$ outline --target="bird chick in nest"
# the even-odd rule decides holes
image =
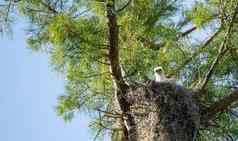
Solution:
[[[161,66],[158,66],[154,68],[154,70],[155,82],[167,82],[165,81],[170,82],[174,82],[175,84],[176,80],[175,78],[167,78],[163,69]]]

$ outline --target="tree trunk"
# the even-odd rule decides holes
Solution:
[[[154,82],[151,82],[147,85],[143,86],[139,86],[130,90],[126,95],[126,99],[129,104],[129,110],[128,114],[130,114],[135,125],[128,130],[129,136],[129,140],[134,141],[191,141],[195,140],[197,131],[199,127],[200,123],[200,116],[199,107],[196,102],[193,98],[194,93],[193,92],[173,83],[167,82],[158,83]]]
[[[145,86],[139,86],[135,88],[130,88],[127,84],[123,79],[124,77],[121,70],[120,65],[118,41],[119,39],[119,32],[117,23],[117,19],[115,7],[115,0],[107,1],[107,13],[109,33],[108,35],[109,45],[109,53],[110,71],[114,82],[115,94],[112,108],[114,112],[122,114],[122,118],[117,121],[119,124],[122,133],[121,140],[126,141],[193,141],[196,136],[196,132],[199,127],[200,121],[200,115],[199,109],[197,105],[193,99],[193,93],[185,88],[169,82],[159,83],[152,82]]]

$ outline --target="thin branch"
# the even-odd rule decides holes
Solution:
[[[231,92],[226,96],[219,100],[213,104],[208,108],[207,109],[204,113],[204,118],[205,118],[204,120],[210,119],[214,117],[216,114],[227,110],[233,103],[238,101],[238,88],[237,88]]]
[[[101,126],[99,127],[103,130],[109,130],[113,131],[111,130],[118,131],[122,131],[122,128],[118,128],[108,127],[108,126],[103,124],[103,123],[101,122],[105,120],[103,119],[105,115],[101,116],[101,112],[99,112],[99,121],[94,122],[94,124],[98,124],[96,125]],[[91,124],[90,126],[92,126]]]
[[[110,64],[106,62],[101,61],[97,59],[95,59],[95,61],[103,65],[110,66]]]
[[[195,26],[193,26],[193,27],[180,34],[179,38],[180,37],[184,37],[191,33],[198,28]],[[182,20],[182,22],[178,24],[179,29],[180,29],[185,25],[186,25],[190,22],[192,21],[190,20],[186,18],[186,20],[185,18],[183,22]],[[218,17],[220,15],[217,14],[215,14],[211,16],[214,18],[214,19]]]
[[[133,0],[128,0],[128,1],[124,6],[117,10],[116,11],[117,13],[122,11],[129,6],[129,5],[132,1]]]
[[[99,112],[104,113],[104,117],[105,116],[112,118],[123,118],[123,115],[119,113],[114,113],[106,111],[99,109],[95,109]]]
[[[222,31],[220,27],[209,39],[205,41],[205,43],[201,46],[203,47],[198,48],[197,51],[196,51],[189,57],[180,65],[179,66],[176,70],[178,70],[175,72],[178,72],[183,68],[189,63],[194,59],[192,58],[194,58],[201,53],[201,51],[207,47],[215,38],[217,36],[218,36],[221,31]]]
[[[74,15],[73,18],[77,18],[87,13],[92,9],[88,8],[79,13]]]
[[[219,52],[217,56],[213,62],[210,68],[209,67],[209,71],[206,73],[204,78],[200,83],[199,89],[202,90],[205,88],[215,69],[219,62],[221,60],[228,49],[227,48],[227,43],[231,36],[231,32],[234,24],[234,22],[236,18],[238,10],[238,2],[234,11],[234,14],[233,14],[231,22],[228,28],[227,32],[225,36],[225,38],[219,49]]]
[[[139,39],[143,44],[147,44],[145,45],[149,47],[148,48],[156,51],[160,49],[166,45],[165,42],[157,43],[155,43],[155,41],[147,39],[141,36],[137,37],[138,41]],[[186,31],[182,33],[180,33],[177,35],[176,36],[175,42],[176,41],[180,40],[179,39],[184,37],[191,33],[198,28],[194,27],[191,27],[193,28],[189,29]],[[184,53],[184,52],[180,47],[179,49],[180,51]]]
[[[7,10],[5,20],[6,23],[8,20],[9,15],[12,3],[12,0],[10,0],[8,6],[7,5]]]
[[[191,27],[193,28],[186,30],[188,31],[183,32],[180,37],[184,37],[191,33],[198,28],[194,26],[195,27]]]
[[[82,78],[86,78],[99,77],[106,74],[110,74],[110,72],[101,72],[103,73],[99,73],[88,75],[82,76]]]
[[[228,49],[224,50],[223,50],[225,47],[224,43],[225,45],[224,41],[219,50],[221,50],[216,57],[212,63],[212,64],[209,69],[207,73],[206,73],[204,78],[203,80],[199,82],[198,87],[198,89],[203,90],[204,90],[208,83],[208,82],[210,79],[212,75],[215,70],[215,69],[219,63],[219,62],[223,57],[227,50]]]
[[[99,129],[98,129],[96,134],[93,140],[94,141],[96,141],[103,129],[102,127]]]
[[[222,31],[222,27],[220,27],[211,37],[207,40],[201,48],[202,49],[203,49],[209,45],[217,35],[220,35],[218,34]]]
[[[95,0],[96,2],[101,3],[105,3],[107,1],[105,0]]]
[[[178,42],[176,42],[177,47],[180,52],[182,53],[185,58],[186,56],[186,54],[184,50],[179,46]]]
[[[98,129],[93,141],[96,141],[100,134],[103,130],[104,128],[101,126],[102,122],[101,124],[102,119],[101,114],[102,113],[98,112],[99,116],[99,122],[100,126],[99,129]]]

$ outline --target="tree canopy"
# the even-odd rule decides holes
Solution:
[[[100,134],[105,133],[107,129],[111,128],[109,123],[103,120],[103,115],[110,107],[114,99],[113,95],[115,88],[113,84],[113,77],[118,81],[120,78],[119,72],[123,74],[123,79],[129,83],[136,81],[141,82],[148,78],[153,79],[153,68],[158,65],[163,66],[167,75],[176,77],[176,79],[180,84],[189,88],[197,89],[203,91],[202,101],[205,107],[209,107],[213,114],[219,113],[214,119],[209,127],[199,131],[199,140],[203,141],[218,140],[238,140],[238,103],[233,103],[238,99],[237,92],[230,101],[229,92],[238,87],[238,33],[237,29],[238,21],[238,0],[205,0],[190,1],[176,0],[57,0],[6,0],[0,2],[0,33],[8,32],[10,24],[14,26],[15,19],[20,18],[27,20],[27,42],[31,50],[39,52],[47,52],[50,56],[50,60],[54,69],[64,75],[67,81],[65,88],[65,95],[60,96],[58,99],[57,113],[67,121],[71,120],[77,112],[86,111],[96,117],[91,126],[94,130],[100,130]],[[116,65],[120,65],[121,70],[118,69]],[[227,97],[227,104],[223,101]],[[115,48],[111,48],[115,44]],[[114,49],[118,48],[118,52]]]

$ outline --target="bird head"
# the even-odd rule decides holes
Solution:
[[[164,71],[162,67],[160,66],[156,66],[158,67],[154,68],[154,73],[160,74],[164,74]]]

